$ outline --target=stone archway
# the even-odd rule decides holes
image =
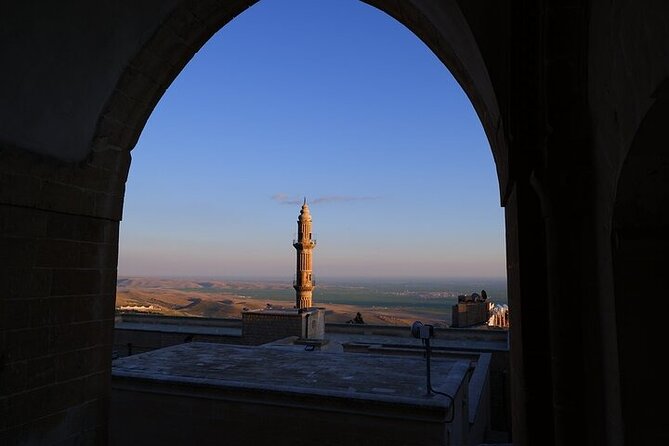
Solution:
[[[210,6],[208,1],[197,2],[195,6],[180,6],[168,16],[142,48],[131,60],[122,74],[101,115],[93,141],[93,147],[95,152],[116,151],[123,153],[133,149],[151,113],[164,93],[195,54],[212,36],[237,16],[255,4],[258,0],[246,0],[224,6]],[[447,1],[436,4],[417,1],[397,2],[386,0],[362,0],[370,5],[398,20],[426,44],[453,75],[472,103],[488,139],[496,167],[500,190],[500,201],[504,202],[510,192],[507,141],[496,94],[483,58],[466,18],[460,10],[456,1]]]
[[[157,101],[200,47],[216,32],[256,0],[162,0],[102,2],[93,6],[83,0],[34,6],[28,2],[15,2],[4,10],[2,33],[11,37],[0,42],[11,63],[3,69],[0,90],[6,99],[0,111],[0,329],[0,400],[0,432],[11,441],[54,443],[66,441],[105,444],[118,248],[118,235],[131,151]],[[506,73],[502,58],[485,62],[468,21],[456,0],[429,2],[421,0],[370,0],[366,2],[397,19],[425,42],[452,73],[472,102],[490,142],[504,201],[509,193],[506,137],[497,98],[487,69],[493,66],[503,79]],[[487,30],[488,22],[478,23]],[[483,15],[482,9],[471,13]]]

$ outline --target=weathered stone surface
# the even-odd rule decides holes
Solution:
[[[273,347],[259,348],[200,343],[190,343],[116,360],[113,365],[112,444],[122,444],[132,438],[150,441],[154,438],[161,442],[166,434],[175,442],[182,443],[188,438],[199,444],[214,444],[222,434],[232,442],[287,444],[305,444],[319,434],[326,443],[364,442],[368,444],[411,444],[416,437],[437,445],[444,443],[449,436],[460,445],[466,443],[467,431],[462,429],[468,416],[466,399],[469,359],[435,359],[433,366],[433,386],[454,396],[455,404],[442,395],[425,396],[425,375],[414,370],[424,370],[425,364],[423,358],[404,358],[348,353],[295,352]],[[195,424],[181,431],[174,428],[180,415],[188,407]],[[455,421],[451,424],[444,422],[452,408],[456,408]],[[146,391],[153,393],[154,398],[142,398]]]

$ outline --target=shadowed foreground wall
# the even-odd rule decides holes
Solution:
[[[65,165],[30,154],[3,150],[0,154],[0,264],[0,346],[0,444],[48,444],[65,439],[92,444],[105,442],[107,409],[109,399],[110,357],[114,312],[119,219],[123,179],[130,158],[121,152],[94,155],[85,165]],[[115,194],[108,189],[115,182],[118,186]]]
[[[665,425],[666,403],[669,393],[664,385],[666,370],[651,363],[648,367],[639,367],[666,349],[666,324],[663,313],[648,305],[656,302],[662,305],[667,273],[669,245],[669,151],[664,141],[669,118],[669,82],[665,81],[656,94],[656,100],[640,126],[621,172],[614,214],[612,240],[615,277],[615,290],[621,374],[621,401],[626,423],[626,439],[629,444],[669,444],[669,434]],[[643,370],[643,377],[639,377],[639,369]]]

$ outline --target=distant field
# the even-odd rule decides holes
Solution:
[[[486,289],[490,299],[497,303],[506,303],[505,281],[496,279],[474,281],[380,280],[361,280],[347,281],[339,280],[319,282],[314,294],[314,305],[326,307],[327,322],[347,322],[360,312],[367,324],[408,325],[416,319],[439,326],[446,326],[451,324],[451,306],[456,302],[458,294],[468,294]],[[116,302],[117,309],[128,311],[138,311],[171,315],[211,317],[240,318],[243,308],[253,309],[263,308],[267,305],[293,308],[295,292],[290,284],[283,281],[220,280],[180,279],[137,277],[119,277]]]

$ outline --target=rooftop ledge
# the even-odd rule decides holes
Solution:
[[[113,361],[110,424],[110,442],[112,446],[130,444],[173,444],[177,445],[260,444],[303,446],[316,444],[356,444],[392,446],[425,444],[446,445],[480,443],[483,437],[468,437],[476,431],[471,426],[468,399],[472,357],[434,357],[432,363],[432,384],[435,389],[453,396],[454,403],[442,395],[426,395],[425,359],[421,357],[387,356],[364,353],[341,353],[295,350],[269,346],[252,347],[192,342]]]
[[[157,385],[164,384],[175,384],[233,390],[260,391],[266,397],[272,394],[317,396],[321,399],[341,399],[413,406],[417,409],[445,411],[449,409],[449,399],[438,395],[427,396],[425,385],[425,362],[422,358],[394,357],[354,353],[296,352],[275,348],[259,348],[194,342],[166,348],[116,360],[112,366],[113,387],[118,388],[131,381]],[[469,360],[446,358],[435,358],[432,362],[432,382],[435,389],[452,395],[456,393],[464,381],[470,366]]]

